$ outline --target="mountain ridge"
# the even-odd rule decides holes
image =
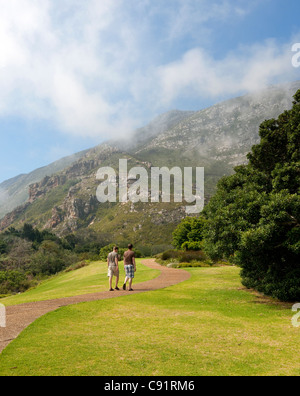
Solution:
[[[46,166],[41,167],[29,173],[19,175],[4,181],[0,185],[0,218],[9,212],[27,201],[28,197],[28,193],[29,185],[36,182],[40,181],[43,177],[47,176],[51,176],[56,173],[65,168],[70,164],[77,161],[81,156],[85,155],[88,150],[84,150],[82,151],[63,158],[50,164]]]
[[[246,155],[259,140],[258,127],[265,119],[276,118],[291,106],[293,96],[300,87],[300,81],[281,86],[272,87],[262,91],[226,101],[198,112],[188,112],[172,111],[156,118],[157,128],[154,121],[134,133],[140,134],[136,144],[130,144],[129,148],[120,141],[103,144],[86,151],[79,159],[55,174],[30,185],[28,202],[7,214],[0,222],[0,230],[4,230],[11,226],[17,227],[27,222],[44,229],[49,229],[59,235],[65,235],[85,229],[106,235],[108,239],[118,241],[131,240],[138,244],[147,239],[151,244],[170,243],[172,231],[185,215],[184,206],[173,202],[169,204],[100,204],[96,198],[96,191],[99,183],[96,179],[96,173],[100,166],[110,166],[117,170],[119,158],[128,158],[128,167],[141,166],[149,170],[154,166],[193,166],[204,166],[206,170],[206,200],[212,195],[217,181],[223,176],[232,173],[235,166],[246,162]]]
[[[61,171],[84,156],[94,148],[84,150],[58,160],[48,165],[39,168],[27,174],[21,174],[0,183],[0,219],[8,213],[19,206],[26,203],[28,199],[28,193],[30,184],[37,183],[47,176],[51,176],[60,171]],[[147,125],[134,131],[130,139],[130,142],[127,148],[129,148],[135,140],[137,144],[143,142],[143,134],[154,136],[164,131],[164,128],[173,125],[177,120],[182,119],[193,113],[189,111],[172,110],[158,116]],[[126,146],[124,141],[122,141],[121,145],[119,141],[113,141],[109,142],[103,143],[95,147],[106,145],[118,146],[120,148]]]

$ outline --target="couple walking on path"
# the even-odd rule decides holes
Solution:
[[[119,265],[120,257],[118,253],[118,247],[114,247],[113,251],[108,256],[108,261],[107,259],[108,267],[108,271],[109,283],[110,291],[119,290],[118,286],[119,280]],[[127,287],[127,283],[129,282],[129,291],[133,291],[132,286],[134,275],[136,271],[136,267],[135,254],[133,250],[133,244],[128,245],[128,250],[124,254],[124,265],[126,277],[124,282],[123,289],[125,291]],[[112,288],[112,284],[114,275],[116,278],[116,285],[115,289]]]

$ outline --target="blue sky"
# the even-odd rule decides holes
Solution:
[[[173,0],[61,0],[0,0],[0,129],[1,133],[0,164],[0,181],[31,171],[69,154],[91,147],[113,137],[125,136],[136,128],[144,125],[157,115],[171,109],[199,110],[225,99],[240,95],[276,83],[300,80],[300,70],[291,66],[292,45],[300,40],[300,5],[299,0]]]

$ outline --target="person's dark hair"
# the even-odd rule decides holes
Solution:
[[[118,250],[120,249],[116,246],[115,245],[114,250]]]
[[[131,244],[129,244],[128,247],[129,250],[132,250],[133,249],[133,245]]]

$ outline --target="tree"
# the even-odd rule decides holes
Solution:
[[[33,252],[32,245],[33,244],[28,241],[23,239],[18,238],[14,238],[11,242],[9,250],[9,263],[8,268],[20,270],[24,270],[24,269],[29,262],[30,264],[30,259]]]
[[[247,166],[237,167],[233,176],[223,178],[219,183],[216,194],[205,209],[204,214],[207,219],[205,230],[205,249],[209,256],[214,259],[224,258],[229,259],[242,267],[242,281],[245,286],[256,289],[266,294],[284,300],[300,300],[300,142],[300,90],[296,94],[292,110],[284,112],[277,120],[264,121],[260,128],[261,143],[253,147],[252,151],[248,156],[249,162]]]
[[[32,225],[25,223],[23,227],[22,236],[22,238],[26,239],[32,242],[37,241],[37,242],[41,242],[41,236],[39,231],[34,229]]]
[[[0,240],[0,255],[5,254],[8,252],[8,245],[6,241],[2,240]]]
[[[65,250],[55,242],[50,240],[44,240],[39,249],[31,258],[30,266],[26,269],[35,276],[38,275],[53,275],[67,268],[71,265],[76,263],[78,259],[77,255],[67,250]]]
[[[204,231],[205,219],[202,217],[197,218],[193,217],[188,217],[180,223],[176,229],[173,234],[173,244],[177,249],[192,250],[201,250],[202,245],[201,243],[204,237],[203,232]]]
[[[22,273],[18,271],[0,271],[0,294],[4,294],[15,293],[22,291],[23,293],[29,286],[29,282],[27,281],[27,277]]]

